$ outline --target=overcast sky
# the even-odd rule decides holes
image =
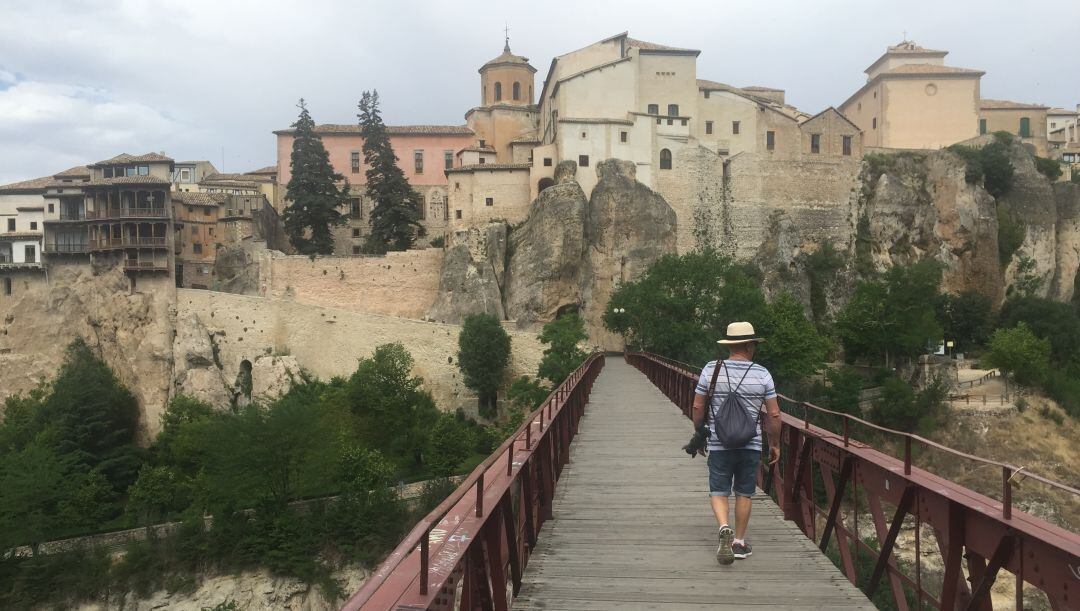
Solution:
[[[705,0],[699,2],[651,1],[385,1],[83,0],[0,0],[0,184],[41,176],[124,152],[164,151],[176,159],[209,159],[224,171],[241,172],[276,163],[273,131],[295,121],[297,99],[303,95],[318,123],[353,123],[361,91],[379,89],[387,123],[463,123],[465,111],[479,102],[478,66],[501,53],[504,24],[509,24],[512,50],[532,59],[538,92],[551,58],[628,29],[632,37],[668,45],[701,49],[697,76],[741,86],[764,85],[786,89],[789,102],[810,113],[842,102],[866,80],[862,70],[905,35],[926,47],[949,50],[948,64],[984,70],[982,96],[1073,108],[1080,100],[1080,53],[1076,52],[1080,7],[1078,0],[1021,4],[1011,1],[910,0],[903,2],[820,0],[809,2]]]

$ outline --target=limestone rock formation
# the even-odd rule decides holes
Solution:
[[[1062,182],[1053,184],[1057,211],[1055,243],[1056,241],[1056,265],[1053,277],[1048,288],[1048,297],[1061,301],[1076,301],[1076,282],[1080,274],[1080,184]]]
[[[225,409],[233,403],[235,392],[221,370],[215,350],[213,335],[202,324],[197,317],[189,313],[183,316],[178,316],[173,349],[175,364],[173,375],[175,393],[186,395],[209,404],[218,409]]]
[[[502,291],[506,267],[507,239],[508,228],[505,222],[494,222],[482,227],[476,227],[456,232],[450,235],[440,277],[439,292],[427,318],[441,322],[459,324],[467,315],[478,313],[490,314],[500,319],[505,318]]]
[[[299,374],[301,369],[296,357],[289,355],[284,356],[264,355],[256,358],[252,364],[251,376],[252,380],[252,397],[262,399],[273,399],[288,392],[292,386],[293,381]]]
[[[585,218],[588,201],[574,177],[577,169],[576,162],[564,161],[556,167],[555,184],[542,191],[533,204],[530,216],[522,226],[514,230],[510,237],[510,253],[506,289],[506,306],[508,318],[516,320],[522,326],[554,319],[559,309],[565,306],[578,306],[581,302],[581,294],[583,263],[586,252],[585,231]]]
[[[594,343],[613,348],[622,346],[619,338],[604,332],[601,319],[611,295],[618,284],[637,279],[655,261],[662,256],[676,251],[677,222],[675,212],[663,197],[636,180],[636,166],[630,161],[611,159],[599,163],[596,170],[599,180],[591,195],[585,220],[586,264],[581,286],[583,313]]]
[[[1056,228],[1058,208],[1053,187],[1035,168],[1032,156],[1018,143],[1011,147],[1011,162],[1014,169],[1012,189],[999,199],[1003,213],[1009,213],[1024,226],[1025,238],[1019,249],[1011,259],[1005,273],[1006,294],[1011,293],[1011,288],[1022,275],[1033,275],[1042,282],[1038,296],[1047,296],[1055,275],[1058,233]],[[1034,264],[1032,270],[1021,270],[1021,264],[1026,258]]]
[[[265,241],[243,240],[238,242],[220,245],[217,250],[214,265],[216,284],[215,289],[224,292],[249,295],[259,295],[261,290],[260,281],[260,264],[264,256],[268,252]]]
[[[94,268],[75,265],[53,265],[47,276],[39,274],[19,280],[13,296],[0,305],[0,390],[4,395],[28,391],[41,379],[50,379],[55,376],[67,346],[80,337],[112,367],[120,381],[131,389],[143,410],[138,435],[144,441],[157,431],[161,413],[169,395],[173,362],[172,345],[173,320],[170,278],[140,277],[135,292],[119,264],[104,262]]]

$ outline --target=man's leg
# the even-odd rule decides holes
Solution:
[[[720,564],[727,565],[732,563],[735,557],[731,547],[734,536],[734,532],[728,524],[729,507],[728,502],[728,496],[731,492],[733,477],[731,453],[726,451],[711,451],[708,456],[709,483],[711,507],[719,527],[718,536],[719,542],[716,555],[717,560]]]
[[[760,460],[760,450],[737,450],[738,455],[733,467],[733,489],[736,496],[735,511],[735,530],[733,544],[734,558],[745,558],[752,554],[752,549],[745,539],[751,512],[753,494],[756,490],[756,481],[757,471]]]
[[[735,539],[744,541],[751,513],[752,503],[752,499],[747,496],[736,495],[735,510]],[[725,500],[725,508],[726,506],[726,498]]]
[[[713,512],[715,516],[718,526],[723,526],[729,524],[729,505],[727,496],[710,496],[710,498]],[[740,532],[736,526],[736,533]],[[738,500],[736,510],[738,511]],[[738,525],[738,516],[736,523]]]

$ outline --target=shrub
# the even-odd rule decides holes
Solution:
[[[430,245],[435,248],[443,248],[445,245],[445,237],[441,235],[437,236],[430,241]]]
[[[459,336],[458,365],[464,377],[464,385],[478,393],[480,413],[485,419],[497,416],[497,394],[510,359],[511,339],[496,317],[486,314],[475,314],[466,317]]]
[[[965,180],[971,184],[983,183],[987,191],[996,198],[1006,194],[1011,190],[1014,172],[1009,156],[1009,142],[997,137],[994,141],[978,149],[961,145],[953,145],[947,148],[959,156],[966,162]]]
[[[583,320],[577,312],[569,312],[544,325],[539,337],[540,341],[548,346],[539,365],[538,376],[547,379],[556,387],[584,362],[588,355],[585,351],[578,347],[579,343],[587,339]]]
[[[944,401],[948,391],[944,382],[941,378],[936,379],[924,389],[917,392],[903,380],[894,377],[885,381],[882,387],[882,395],[874,404],[870,412],[872,420],[879,425],[907,432],[927,431],[931,430],[943,413]]]
[[[1034,161],[1036,169],[1051,181],[1057,181],[1063,173],[1060,160],[1046,158],[1035,156]]]
[[[1023,222],[1019,220],[999,202],[996,207],[998,222],[998,235],[999,261],[1002,268],[1007,266],[1016,252],[1024,242],[1026,234],[1026,227]]]

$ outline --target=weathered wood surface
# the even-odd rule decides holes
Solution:
[[[691,460],[680,449],[692,430],[679,411],[642,374],[616,357],[610,357],[594,388],[556,494],[553,520],[546,522],[525,574],[523,588],[513,608],[578,611],[608,609],[875,609],[872,605],[794,525],[784,521],[778,507],[765,495],[756,496],[748,536],[755,553],[726,567],[716,563],[717,528],[709,506],[706,462],[700,457]]]

